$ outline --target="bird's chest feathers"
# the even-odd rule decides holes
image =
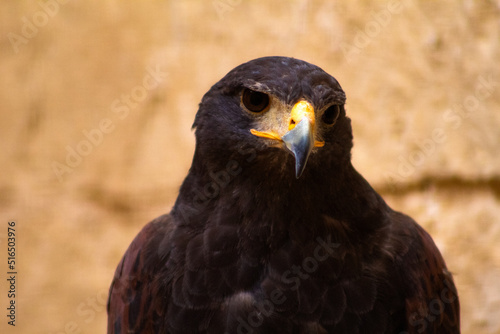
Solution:
[[[364,274],[362,261],[359,257],[359,252],[342,231],[323,229],[316,230],[308,228],[295,230],[294,226],[288,226],[288,230],[273,230],[269,224],[254,224],[252,233],[248,233],[248,227],[240,225],[219,225],[209,226],[200,233],[194,233],[187,230],[178,232],[176,250],[172,255],[178,266],[184,267],[173,281],[173,296],[177,304],[189,307],[204,305],[211,305],[215,302],[230,308],[248,312],[263,305],[284,316],[293,316],[315,319],[323,316],[335,319],[349,310],[359,312],[370,309],[373,305],[377,289],[375,283]]]

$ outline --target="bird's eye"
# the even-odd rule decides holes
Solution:
[[[329,125],[333,125],[339,117],[341,109],[341,106],[337,105],[332,105],[325,110],[322,116],[322,121],[325,123]]]
[[[264,93],[255,91],[248,89],[244,89],[242,96],[242,102],[245,107],[250,111],[256,113],[262,112],[268,108],[270,104],[270,100],[268,95]]]

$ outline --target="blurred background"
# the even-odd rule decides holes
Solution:
[[[354,165],[396,210],[410,214],[431,233],[455,278],[461,300],[463,333],[500,333],[500,2],[496,0],[397,1],[218,0],[210,1],[132,1],[3,0],[0,9],[0,221],[1,267],[1,333],[105,333],[106,324],[105,300],[116,265],[136,233],[150,220],[169,211],[191,163],[195,138],[190,128],[202,95],[234,66],[260,56],[281,55],[299,58],[320,66],[338,79],[347,94],[347,111],[352,119],[355,141],[353,152]],[[17,222],[17,327],[7,326],[6,245],[7,221]]]

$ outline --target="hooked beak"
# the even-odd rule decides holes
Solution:
[[[263,132],[252,129],[251,133],[257,136],[281,141],[283,145],[295,158],[295,170],[297,179],[301,176],[305,168],[309,155],[314,147],[320,147],[324,146],[324,142],[316,141],[314,137],[315,115],[313,106],[307,101],[301,100],[294,105],[291,111],[289,120],[288,121],[288,131],[281,137],[273,131]]]
[[[295,158],[295,162],[296,178],[298,179],[301,175],[306,165],[309,156],[314,146],[314,138],[311,123],[308,119],[304,118],[291,130],[289,131],[281,138],[286,148],[293,154]]]

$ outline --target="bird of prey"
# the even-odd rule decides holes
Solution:
[[[352,130],[345,108],[345,94],[337,80],[315,65],[289,57],[264,57],[247,62],[233,69],[204,95],[194,122],[196,144],[192,165],[171,211],[147,224],[132,242],[118,266],[111,286],[108,304],[108,333],[212,333],[216,334],[285,333],[398,333],[460,333],[459,300],[453,280],[438,249],[427,232],[408,216],[392,210],[351,164]]]

